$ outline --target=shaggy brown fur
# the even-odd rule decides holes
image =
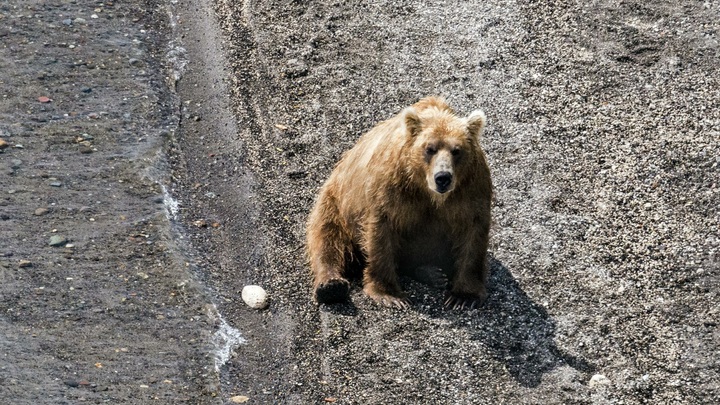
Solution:
[[[349,285],[346,276],[349,261],[359,252],[366,263],[363,273],[363,289],[368,296],[382,305],[405,308],[410,304],[398,283],[398,272],[431,266],[440,268],[448,275],[450,282],[445,306],[456,308],[474,307],[486,298],[487,265],[486,256],[490,223],[491,182],[489,169],[478,139],[485,125],[485,114],[478,110],[463,118],[457,117],[453,111],[441,98],[428,97],[407,108],[396,116],[379,124],[359,139],[358,143],[343,156],[322,188],[308,222],[307,245],[314,282],[315,297],[318,302],[329,303],[348,299]]]

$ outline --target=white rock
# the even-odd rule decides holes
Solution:
[[[596,374],[591,377],[591,378],[589,382],[589,386],[590,388],[594,388],[600,386],[606,386],[611,384],[611,382],[608,378],[601,374]]]
[[[241,296],[243,300],[246,304],[252,308],[257,309],[264,309],[267,305],[267,295],[265,291],[262,287],[255,285],[247,285],[242,289]]]

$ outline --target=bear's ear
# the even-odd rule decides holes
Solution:
[[[417,135],[421,131],[422,127],[421,121],[418,115],[416,110],[412,107],[407,107],[402,113],[405,125],[407,129],[408,135],[413,136]]]
[[[481,110],[474,110],[466,119],[468,132],[470,136],[479,139],[480,136],[485,127],[486,123],[486,117],[485,113]]]

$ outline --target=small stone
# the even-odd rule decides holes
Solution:
[[[70,26],[73,24],[73,20],[69,18],[67,19],[65,19],[61,22],[65,25]]]
[[[611,382],[608,378],[601,374],[596,374],[591,377],[591,378],[589,382],[589,387],[591,388],[595,388],[599,386],[606,386],[611,384]]]
[[[68,241],[67,238],[61,235],[54,235],[50,238],[49,245],[53,247],[57,247],[65,245]]]
[[[11,169],[15,170],[21,167],[22,163],[22,161],[18,159],[15,159],[11,160]]]
[[[92,88],[88,87],[85,87],[81,89],[82,92],[88,94],[86,93],[90,93],[92,92]]]
[[[81,146],[80,151],[81,154],[89,154],[94,152],[93,148],[89,146]]]
[[[41,103],[48,103],[52,102],[52,99],[48,98],[50,97],[43,96],[39,96],[37,100]]]
[[[90,17],[92,18],[90,19],[96,19],[100,17],[96,14],[92,14]]]
[[[129,64],[132,66],[139,67],[143,66],[143,61],[140,60],[135,58],[131,58],[130,60],[129,58]]]
[[[20,260],[18,264],[18,267],[23,268],[31,267],[32,266],[32,262],[28,260]]]
[[[4,140],[0,139],[0,150],[3,149],[8,148],[10,146],[9,143]]]
[[[86,24],[87,22],[87,20],[83,18],[77,18],[73,20],[73,23],[78,24]]]
[[[297,59],[291,59],[287,61],[284,71],[284,76],[291,79],[296,78],[306,76],[309,72],[308,67],[304,62]]]
[[[40,207],[42,208],[38,208],[34,211],[34,215],[39,216],[41,216],[46,214],[50,211],[49,210],[48,208]]]
[[[79,386],[80,385],[78,381],[72,380],[67,380],[63,382],[67,385],[67,386],[75,388]]]
[[[307,172],[303,170],[299,169],[294,169],[286,172],[287,176],[291,179],[301,179],[306,177],[307,176]]]
[[[249,401],[250,398],[246,396],[241,395],[237,395],[230,398],[230,401],[234,403],[244,403],[248,401]]]
[[[54,182],[50,182],[49,185],[53,187],[61,187],[62,185],[62,183],[58,181],[52,181]]]
[[[9,218],[11,217],[7,214],[3,213],[4,214],[0,214],[0,220],[4,220],[3,221],[11,219]]]
[[[267,295],[265,291],[262,287],[255,285],[248,285],[243,288],[241,292],[241,296],[244,302],[250,307],[256,309],[262,309],[268,306]]]

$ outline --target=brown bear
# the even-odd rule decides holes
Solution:
[[[485,114],[478,110],[463,118],[457,116],[442,98],[427,97],[378,125],[362,136],[354,147],[343,155],[321,190],[307,224],[307,246],[314,283],[315,298],[320,303],[332,303],[346,300],[349,294],[348,267],[360,254],[365,266],[363,270],[363,290],[371,298],[384,306],[407,308],[410,302],[398,283],[399,274],[429,267],[441,269],[449,281],[445,306],[456,309],[473,308],[485,300],[488,272],[486,256],[489,235],[492,186],[486,158],[479,144],[479,137],[486,124]]]

